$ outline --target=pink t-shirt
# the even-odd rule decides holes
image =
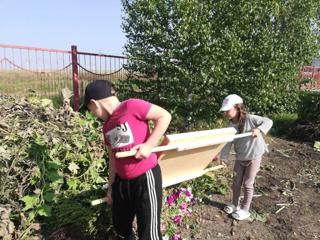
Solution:
[[[111,147],[114,153],[122,151],[127,151],[136,145],[143,143],[148,139],[150,132],[146,116],[151,107],[151,103],[138,99],[129,99],[120,103],[120,104],[104,124],[103,129],[103,133],[106,144]],[[115,159],[115,166],[116,172],[122,179],[132,179],[139,176],[155,166],[157,163],[157,157],[155,153],[151,153],[149,157],[145,159],[138,160],[134,156]]]

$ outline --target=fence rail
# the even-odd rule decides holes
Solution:
[[[77,46],[71,46],[71,51],[65,50],[51,49],[23,46],[0,44],[0,94],[6,94],[18,96],[26,95],[30,91],[38,95],[46,97],[58,97],[62,89],[67,87],[73,91],[73,98],[74,110],[78,109],[81,96],[87,83],[95,79],[100,79],[107,78],[114,81],[127,79],[127,74],[123,67],[127,63],[127,58],[123,56],[108,55],[84,52],[77,51]]]

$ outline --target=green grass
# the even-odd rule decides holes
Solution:
[[[58,72],[54,72],[54,69],[50,72],[41,72],[35,73],[23,71],[15,70],[0,70],[0,94],[10,95],[15,96],[24,96],[28,95],[31,91],[35,94],[42,97],[48,97],[50,98],[59,96],[62,89],[65,88],[73,89],[72,73],[69,68],[64,71]],[[88,82],[95,79],[108,79],[112,81],[123,80],[127,77],[125,70],[121,72],[109,75],[96,75],[85,72],[79,71],[79,91],[81,97],[83,94],[83,90]]]
[[[270,134],[273,136],[288,136],[293,128],[294,128],[295,123],[298,118],[298,114],[296,113],[282,113],[280,114],[275,114],[271,117],[273,121],[273,126],[270,131]]]
[[[35,93],[40,96],[44,96],[48,97],[57,96],[61,90],[66,87],[72,90],[72,81],[71,76],[66,73],[53,74],[49,73],[31,73],[19,71],[0,71],[0,93],[9,95],[18,96],[24,96],[28,94],[31,90]]]

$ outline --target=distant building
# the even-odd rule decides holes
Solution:
[[[316,91],[320,91],[320,59],[314,59],[312,65],[310,66],[305,66],[301,67],[299,77],[298,79],[312,79],[312,81],[307,82],[301,85],[300,86],[301,90],[307,90]]]
[[[313,65],[312,63],[313,66],[320,67],[320,59],[315,59],[314,61],[313,59]]]

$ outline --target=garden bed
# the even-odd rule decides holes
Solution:
[[[213,195],[202,205],[197,206],[195,211],[199,213],[200,229],[199,233],[194,236],[190,236],[190,239],[272,239],[319,239],[320,235],[320,200],[319,196],[320,192],[320,153],[313,148],[313,144],[298,143],[277,138],[268,138],[270,153],[264,157],[261,170],[258,174],[256,182],[256,190],[255,194],[259,196],[253,199],[252,208],[253,216],[251,220],[247,221],[236,221],[226,215],[223,211],[224,204],[228,202],[231,197],[231,193],[229,190],[227,195]],[[220,178],[227,178],[226,180],[231,181],[232,162],[220,174]]]

